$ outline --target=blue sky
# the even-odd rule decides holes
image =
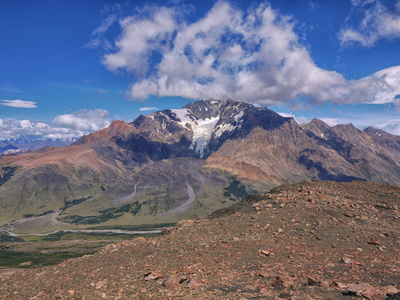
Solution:
[[[231,99],[268,107],[286,116],[294,116],[298,122],[306,122],[314,117],[322,119],[332,125],[339,123],[352,123],[359,127],[373,126],[400,135],[400,7],[400,0],[353,0],[319,1],[314,0],[232,1],[101,1],[49,0],[27,1],[0,0],[0,139],[27,136],[42,138],[67,138],[89,133],[105,127],[114,119],[131,121],[141,114],[147,114],[157,109],[180,108],[190,101],[206,98]]]

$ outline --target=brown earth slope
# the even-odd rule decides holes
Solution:
[[[249,197],[230,208],[218,211],[209,216],[179,223],[173,229],[165,229],[163,236],[138,239],[108,246],[94,255],[69,260],[59,265],[33,270],[19,271],[10,277],[0,280],[0,299],[238,299],[386,299],[400,288],[400,210],[400,188],[382,184],[362,182],[343,183],[310,181],[276,188],[269,193]]]
[[[36,152],[0,157],[0,229],[20,233],[45,233],[60,229],[80,229],[90,227],[117,228],[121,226],[170,223],[207,214],[216,209],[229,206],[243,196],[262,192],[278,185],[303,181],[308,179],[342,181],[362,180],[400,185],[400,137],[372,128],[360,130],[350,124],[331,127],[317,119],[301,126],[291,118],[285,118],[270,110],[235,101],[216,101],[212,99],[190,103],[181,109],[165,110],[139,117],[130,124],[116,120],[107,128],[83,137],[71,146],[46,149]]]

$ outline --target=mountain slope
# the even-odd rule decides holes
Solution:
[[[16,231],[45,231],[57,228],[79,228],[93,226],[113,227],[122,225],[155,224],[175,222],[183,218],[192,218],[229,205],[246,195],[267,190],[282,183],[296,182],[307,179],[317,179],[341,181],[365,180],[396,184],[400,184],[400,138],[374,129],[359,130],[350,124],[331,127],[316,119],[300,127],[292,118],[285,118],[268,109],[233,101],[204,100],[191,103],[180,109],[165,110],[139,117],[131,123],[116,120],[107,128],[82,138],[69,147],[49,148],[36,152],[0,157],[0,225]]]
[[[378,130],[370,128],[363,131],[359,130],[351,124],[343,125],[338,125],[327,128],[323,122],[319,120],[314,120],[302,127],[311,138],[315,141],[323,148],[333,150],[355,167],[358,176],[366,180],[396,184],[400,184],[399,146],[399,137],[384,132],[384,136],[380,136],[375,134]],[[315,134],[309,127],[319,128],[323,134],[320,136]]]
[[[360,179],[351,164],[350,164],[334,151],[330,151],[320,147],[304,133],[294,120],[290,120],[277,129],[264,130],[258,127],[254,129],[250,135],[243,139],[233,139],[226,142],[219,150],[214,153],[207,159],[208,167],[224,169],[244,179],[268,181],[277,185],[283,182],[294,182],[310,178],[316,178],[328,180],[353,180]]]
[[[343,183],[309,181],[277,188],[268,193],[249,197],[229,208],[215,212],[210,216],[180,222],[175,227],[163,229],[164,236],[136,239],[106,246],[101,252],[76,259],[71,259],[59,265],[30,270],[20,270],[11,277],[0,279],[0,298],[9,299],[163,299],[327,299],[347,300],[364,299],[383,300],[398,292],[399,287],[400,253],[398,247],[400,227],[400,191],[398,187],[374,183],[359,182]]]
[[[28,151],[34,151],[46,147],[59,147],[69,145],[73,143],[77,139],[57,140],[53,140],[49,139],[45,140],[29,139],[19,139],[15,140],[6,140],[0,141],[0,155],[3,155],[23,152]]]

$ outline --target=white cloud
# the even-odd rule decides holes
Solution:
[[[117,19],[118,18],[114,15],[110,15],[104,20],[100,26],[95,29],[92,33],[92,35],[96,35],[104,33],[110,28]]]
[[[321,91],[315,99],[315,102],[323,102],[329,100],[338,104],[349,103],[364,103],[379,104],[392,103],[396,102],[396,98],[400,95],[400,66],[396,66],[382,70],[359,80],[354,80],[344,81],[338,84],[333,85]]]
[[[90,48],[96,48],[100,45],[103,45],[104,50],[105,49],[110,49],[111,47],[110,43],[108,41],[104,36],[104,35],[109,28],[117,21],[117,17],[114,13],[105,18],[102,22],[92,33],[92,39],[83,47]],[[114,12],[115,14],[114,9],[110,10]]]
[[[280,112],[276,112],[283,117],[289,118],[290,117],[294,118],[297,123],[300,124],[307,123],[309,121],[306,117],[302,116],[299,117],[294,115],[295,114]]]
[[[0,123],[0,139],[6,139],[22,137],[27,137],[25,136],[42,138],[49,132],[50,128],[48,125],[41,122],[29,120],[2,119]]]
[[[214,98],[219,100],[228,98],[260,105],[280,104],[294,100],[299,96],[306,98],[315,103],[329,101],[337,103],[390,103],[399,93],[400,67],[384,70],[362,79],[348,81],[339,73],[320,68],[314,63],[306,46],[302,45],[294,30],[295,22],[289,17],[280,14],[265,3],[245,12],[234,7],[224,0],[219,0],[203,18],[191,23],[182,18],[181,7],[152,7],[119,20],[121,34],[116,38],[113,50],[104,56],[102,61],[106,68],[112,71],[124,70],[135,75],[135,80],[127,93],[128,98],[138,101],[142,101],[153,95],[161,97],[170,96],[179,96],[190,99]],[[359,31],[345,33],[356,40]],[[354,5],[362,2],[354,0]]]
[[[29,101],[17,99],[15,100],[0,100],[0,105],[12,107],[17,108],[35,108],[37,107],[37,103],[32,101]]]
[[[372,124],[372,127],[377,128],[383,130],[392,134],[399,135],[400,137],[400,120],[399,118],[395,118],[393,119],[381,120]]]
[[[143,76],[147,71],[149,67],[149,60],[147,56],[152,54],[157,51],[165,51],[168,45],[162,45],[170,40],[177,25],[175,21],[175,11],[170,8],[162,7],[154,10],[151,19],[131,17],[124,18],[120,22],[123,32],[119,40],[116,41],[116,46],[119,50],[115,53],[111,54],[105,56],[103,62],[108,69],[113,71],[119,68],[125,68],[129,71],[135,73],[136,76]]]
[[[376,42],[382,39],[387,39],[400,38],[400,4],[399,0],[396,5],[392,8],[385,5],[383,1],[379,0],[371,0],[367,1],[351,1],[354,8],[352,14],[347,19],[345,27],[339,32],[338,37],[342,45],[346,45],[356,43],[368,47],[375,45]],[[354,20],[358,23],[354,25]]]
[[[281,16],[268,5],[263,4],[245,13],[233,7],[225,1],[218,1],[205,17],[193,23],[178,21],[179,8],[154,7],[150,15],[145,16],[137,15],[122,19],[120,23],[122,33],[115,42],[117,50],[104,56],[103,63],[111,71],[122,69],[135,74],[136,79],[131,88],[129,95],[136,100],[144,100],[151,95],[164,96],[180,96],[193,99],[206,98],[229,98],[261,104],[269,104],[291,100],[299,94],[309,95],[344,80],[340,74],[327,71],[317,67],[312,60],[306,48],[299,43],[298,36],[293,32],[294,23],[289,17]],[[158,57],[158,61],[154,62],[154,57]]]
[[[280,112],[276,112],[281,116],[286,118],[290,118],[290,117],[294,118],[295,116],[295,115],[288,113]]]
[[[53,127],[39,120],[32,120],[0,119],[0,140],[7,139],[11,139],[27,137],[39,139],[65,139],[76,138],[89,133],[100,130],[110,125],[110,121],[107,110],[101,109],[87,110],[83,109],[69,114],[60,115],[55,117],[53,121]]]
[[[108,111],[101,109],[97,109],[89,110],[84,109],[75,111],[71,114],[66,114],[57,116],[53,119],[53,123],[58,126],[78,130],[91,132],[100,130],[110,125],[110,121],[108,117]]]
[[[158,110],[158,108],[154,107],[142,107],[138,109],[140,110],[139,111],[143,112],[144,111],[151,111]]]
[[[324,122],[328,125],[332,127],[333,126],[335,126],[339,124],[344,124],[337,119],[331,118],[320,118],[320,120]]]

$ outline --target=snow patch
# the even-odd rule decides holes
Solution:
[[[231,124],[222,124],[224,125],[220,125],[216,128],[218,128],[215,132],[215,136],[219,138],[223,133],[227,131],[231,132],[236,129],[236,126],[234,126]]]
[[[242,109],[238,114],[234,116],[235,121],[238,122],[239,122],[239,120],[243,117],[244,113],[244,112]]]
[[[199,120],[193,124],[192,123],[193,134],[193,138],[192,143],[189,149],[193,149],[201,155],[199,156],[203,158],[205,150],[210,140],[215,127],[219,119],[219,117],[214,117],[214,118]]]
[[[193,133],[193,139],[190,148],[194,150],[201,155],[199,157],[203,157],[206,148],[211,138],[212,134],[219,119],[219,117],[210,118],[194,120],[189,116],[193,113],[187,109],[173,109],[172,112],[176,115],[180,122],[178,122],[181,126],[186,127],[189,125],[191,126]]]
[[[190,117],[189,118],[191,111],[187,109],[182,108],[184,109],[172,109],[171,112],[175,114],[180,121],[179,124],[184,127],[186,127],[186,124],[192,125],[193,121]]]

